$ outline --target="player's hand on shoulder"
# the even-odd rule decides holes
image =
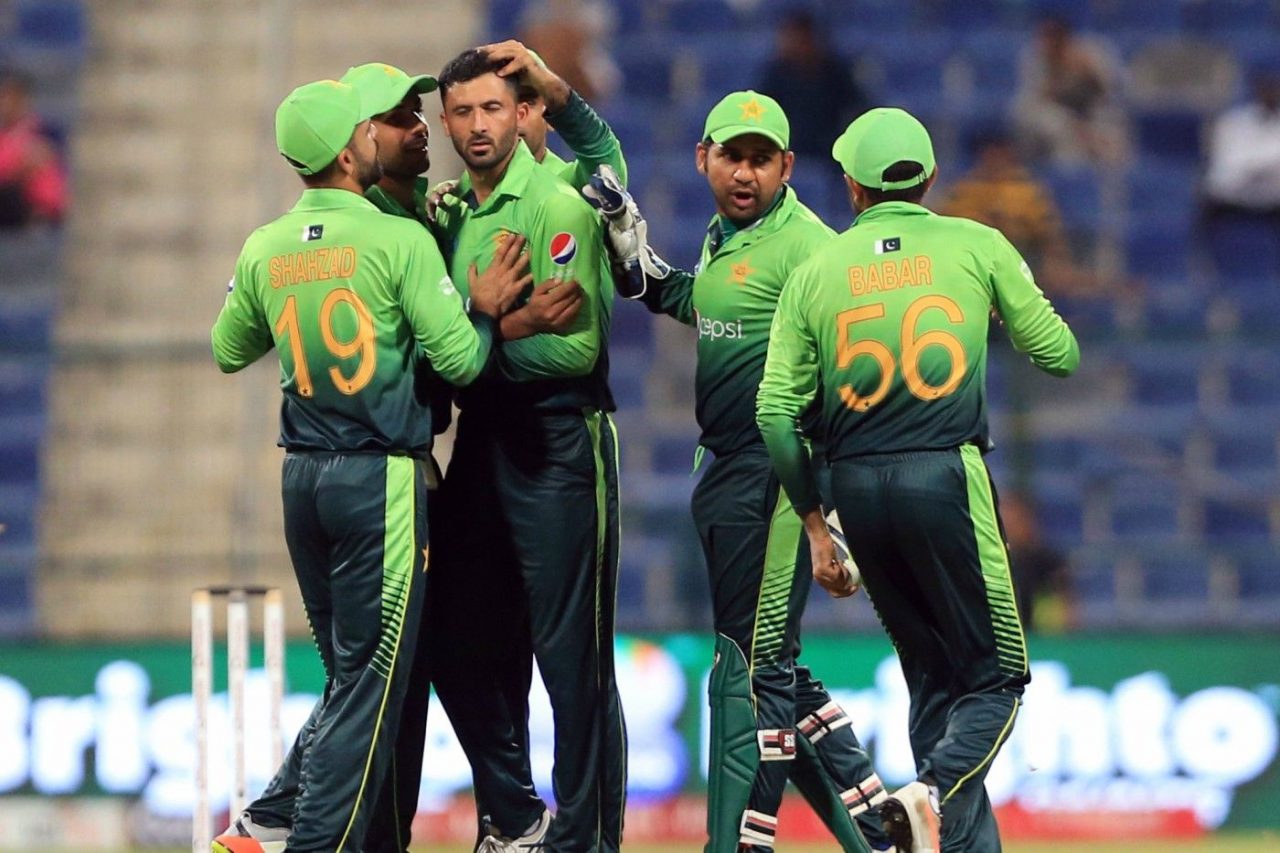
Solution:
[[[493,260],[483,274],[478,274],[475,263],[468,268],[469,291],[473,308],[496,319],[509,310],[522,291],[532,282],[532,275],[528,272],[529,258],[523,251],[526,241],[522,235],[513,234],[503,241],[495,252]]]
[[[447,230],[450,226],[453,217],[459,212],[463,200],[457,193],[459,182],[455,180],[440,182],[427,195],[425,206],[428,220],[439,227]]]
[[[557,334],[569,332],[584,302],[584,294],[579,282],[571,280],[548,279],[535,287],[526,307],[529,312],[531,321],[536,332]]]

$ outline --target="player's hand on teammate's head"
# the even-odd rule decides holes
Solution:
[[[469,291],[473,308],[496,319],[508,311],[523,290],[532,283],[532,275],[528,272],[529,262],[528,256],[523,251],[526,241],[522,235],[512,234],[502,241],[495,252],[493,260],[483,274],[479,274],[474,263],[468,268]]]
[[[479,48],[490,60],[505,61],[505,65],[497,70],[498,77],[515,77],[520,85],[528,86],[544,101],[548,113],[554,113],[564,108],[568,103],[572,90],[566,81],[549,68],[538,55],[517,40],[509,40],[485,45]]]
[[[535,287],[526,306],[530,312],[531,319],[537,332],[559,334],[569,332],[584,302],[584,294],[580,285],[576,280],[568,280],[548,279]]]

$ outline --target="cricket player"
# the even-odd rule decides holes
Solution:
[[[214,851],[359,849],[394,742],[419,626],[427,551],[426,501],[431,440],[430,408],[417,395],[414,366],[425,357],[444,378],[462,385],[477,379],[491,354],[497,319],[529,282],[519,240],[510,242],[480,276],[469,270],[470,318],[431,238],[419,227],[384,216],[362,196],[381,176],[371,108],[352,87],[330,79],[299,87],[284,100],[276,114],[277,147],[307,187],[292,211],[254,232],[243,246],[225,303],[211,333],[214,358],[223,372],[238,372],[274,348],[281,363],[284,527],[290,555],[326,676],[325,690],[272,785],[212,846]],[[291,800],[290,822],[274,822],[272,805],[283,783]]]
[[[847,594],[850,576],[835,560],[800,423],[818,398],[835,503],[863,582],[895,647],[910,691],[910,734],[919,779],[896,792],[879,810],[897,850],[983,853],[1002,849],[983,782],[991,761],[1008,737],[1029,676],[1024,632],[1017,611],[995,492],[982,456],[991,448],[985,402],[987,332],[992,313],[1003,322],[1015,346],[1048,374],[1065,377],[1076,370],[1080,355],[1075,337],[1037,286],[1027,265],[1001,232],[967,219],[937,216],[920,204],[937,174],[929,132],[901,109],[879,108],[856,119],[833,146],[858,215],[852,227],[815,251],[791,276],[779,299],[757,404],[757,421],[779,476],[809,536],[815,578],[835,596]]]
[[[517,100],[515,79],[497,74],[506,63],[473,48],[450,61],[440,76],[442,121],[467,169],[456,189],[462,202],[450,241],[453,269],[485,264],[494,247],[516,233],[527,237],[533,275],[578,280],[585,301],[571,329],[565,334],[540,334],[501,345],[494,369],[458,397],[461,413],[453,457],[441,491],[450,534],[432,574],[442,614],[432,625],[435,687],[472,764],[478,802],[488,810],[494,843],[532,839],[554,851],[618,850],[621,838],[625,771],[625,733],[614,673],[613,623],[618,551],[616,434],[608,414],[614,407],[607,381],[607,342],[613,293],[596,215],[573,188],[539,165],[518,135],[518,123],[528,107]],[[527,680],[516,711],[508,704],[515,646],[512,625],[528,633],[556,717],[554,778],[558,812],[553,823],[529,780],[527,747]]]
[[[706,177],[718,211],[710,222],[696,275],[671,269],[646,248],[643,256],[651,274],[641,288],[622,277],[619,291],[642,299],[648,308],[698,328],[696,406],[701,433],[699,459],[705,447],[716,457],[695,489],[691,506],[709,571],[717,658],[710,685],[712,737],[707,851],[767,850],[773,847],[779,806],[789,774],[848,851],[868,849],[854,821],[872,843],[888,844],[870,807],[885,798],[885,790],[851,728],[849,717],[805,667],[797,667],[800,619],[812,581],[800,524],[774,473],[755,419],[754,395],[764,369],[769,330],[783,284],[794,269],[832,239],[833,233],[786,185],[794,164],[788,118],[775,100],[752,90],[729,93],[709,113],[696,153],[696,169]],[[611,216],[608,234],[622,262],[634,264],[645,236],[635,234],[639,219],[633,203],[619,202],[619,191],[599,180],[585,192]]]

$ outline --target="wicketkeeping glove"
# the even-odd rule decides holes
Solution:
[[[615,171],[609,165],[600,165],[581,192],[586,199],[599,213],[605,224],[606,244],[610,252],[615,281],[619,294],[626,298],[634,299],[642,297],[647,290],[649,278],[664,279],[671,273],[671,267],[656,254],[647,242],[647,224],[634,200],[622,184]]]

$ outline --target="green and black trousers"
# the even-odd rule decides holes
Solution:
[[[529,762],[528,699],[534,657],[551,702],[555,722],[553,784],[556,814],[544,846],[557,851],[616,851],[620,848],[625,801],[626,735],[614,668],[614,620],[618,566],[619,524],[616,432],[607,413],[591,410],[508,414],[462,411],[452,458],[441,489],[442,522],[432,569],[431,672],[436,691],[470,761],[481,820],[515,837],[539,819],[545,807],[533,785]]]
[[[974,445],[954,449],[865,456],[834,460],[830,467],[836,507],[871,601],[898,654],[910,695],[910,737],[919,779],[937,787],[941,809],[942,850],[947,852],[986,853],[1001,850],[995,819],[983,783],[992,761],[1011,732],[1029,674],[1025,637],[1017,609],[995,489],[981,454]]]
[[[325,689],[277,774],[261,797],[247,807],[254,820],[264,826],[291,826],[287,851],[361,851],[369,824],[381,821],[374,809],[392,757],[417,642],[424,600],[428,534],[427,491],[431,463],[405,456],[364,453],[288,451],[283,462],[282,484],[285,537],[311,630],[326,673]]]

